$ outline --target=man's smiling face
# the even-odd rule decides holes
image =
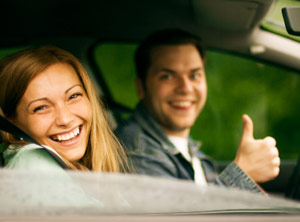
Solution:
[[[206,102],[207,90],[205,71],[202,59],[198,51],[194,45],[190,44],[184,45],[170,45],[157,47],[152,50],[151,63],[146,76],[145,85],[139,84],[139,96],[142,99],[148,110],[159,123],[167,135],[187,137],[191,128]]]

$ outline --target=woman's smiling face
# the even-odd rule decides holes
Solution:
[[[92,118],[92,112],[91,105],[82,84],[75,71],[70,65],[63,63],[58,63],[50,66],[44,71],[35,76],[28,86],[17,107],[17,115],[12,121],[23,130],[33,137],[39,143],[53,148],[61,155],[68,160],[72,161],[79,160],[85,153],[88,144]]]

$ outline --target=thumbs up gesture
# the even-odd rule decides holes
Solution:
[[[267,137],[263,139],[258,140],[254,139],[253,134],[253,125],[252,121],[248,115],[242,115],[243,123],[243,132],[240,143],[235,160],[234,160],[236,164],[256,182],[259,183],[266,182],[270,180],[275,178],[279,174],[279,170],[280,160],[278,150],[276,147],[276,143],[275,139],[271,137]]]

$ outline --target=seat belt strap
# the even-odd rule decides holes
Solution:
[[[0,115],[0,130],[7,132],[18,138],[22,138],[27,141],[33,143],[40,145],[35,141],[35,140],[28,135],[13,124],[5,118],[4,117]]]
[[[18,138],[22,139],[27,141],[38,145],[45,149],[64,169],[70,169],[66,164],[60,155],[54,150],[40,144],[36,141],[30,136],[16,126],[8,120],[2,116],[0,114],[0,130],[7,132]]]

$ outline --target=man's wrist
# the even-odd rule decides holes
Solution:
[[[247,190],[249,190],[253,192],[263,192],[261,188],[256,184],[252,178],[237,165],[235,161],[233,161],[225,168],[219,176],[219,178],[223,181],[226,186],[236,187],[240,189]]]

